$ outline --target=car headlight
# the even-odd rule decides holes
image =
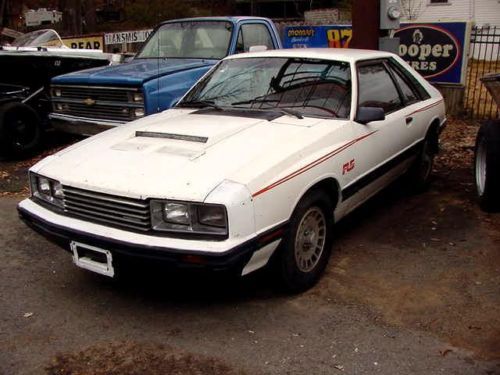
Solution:
[[[63,189],[61,183],[55,180],[42,176],[38,175],[34,173],[29,174],[30,179],[31,195],[36,198],[59,207],[64,208],[64,204],[63,200],[64,196]]]
[[[227,214],[226,208],[222,205],[172,201],[151,200],[151,217],[153,230],[180,233],[190,233],[204,235],[208,235],[227,236],[228,232]]]
[[[163,209],[164,219],[167,223],[183,225],[188,225],[191,223],[191,219],[190,214],[189,205],[181,203],[168,202],[163,205]]]

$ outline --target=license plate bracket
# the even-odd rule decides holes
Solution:
[[[110,277],[114,277],[115,272],[114,271],[112,253],[108,250],[85,244],[73,241],[69,244],[73,254],[73,261],[75,265],[81,268],[100,274]]]

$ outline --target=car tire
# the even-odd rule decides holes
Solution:
[[[316,283],[322,274],[327,264],[331,251],[332,243],[333,209],[331,201],[326,194],[319,190],[314,190],[306,195],[299,203],[292,214],[288,230],[279,248],[277,263],[281,284],[288,292],[297,293],[308,289]]]
[[[422,192],[428,189],[431,181],[432,171],[434,164],[434,159],[437,153],[436,147],[437,141],[433,138],[434,136],[429,134],[424,140],[421,146],[417,157],[407,172],[407,179],[408,185],[413,192]]]
[[[17,102],[12,102],[0,106],[0,156],[11,158],[16,158],[26,156],[32,153],[39,147],[42,137],[41,123],[38,116],[34,110],[27,105]]]
[[[483,123],[479,130],[476,138],[474,162],[474,171],[477,195],[481,209],[487,212],[495,212],[500,210],[500,120],[493,120]]]

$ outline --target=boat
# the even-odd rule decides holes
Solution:
[[[48,116],[50,109],[49,93],[50,81],[55,76],[85,69],[100,67],[121,62],[120,56],[106,53],[100,50],[74,49],[65,46],[57,32],[51,29],[43,29],[24,34],[10,44],[0,47],[0,155],[4,157],[17,157],[27,155],[39,148],[44,131],[50,127]]]

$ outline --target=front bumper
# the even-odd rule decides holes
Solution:
[[[256,251],[273,243],[277,245],[284,231],[281,227],[271,233],[267,231],[263,234],[227,248],[227,249],[213,247],[222,245],[205,242],[207,249],[203,249],[202,241],[195,241],[158,238],[153,236],[137,235],[127,232],[130,236],[150,237],[152,241],[143,241],[139,243],[115,238],[111,235],[97,234],[93,232],[74,228],[75,221],[80,221],[82,228],[88,229],[95,225],[70,218],[62,217],[38,205],[27,198],[18,205],[18,211],[21,219],[31,228],[67,251],[71,252],[70,243],[74,241],[107,250],[113,254],[113,258],[117,263],[134,261],[139,259],[148,261],[161,262],[161,266],[180,268],[186,268],[207,269],[213,271],[227,271],[231,270],[242,274],[244,267],[248,265]],[[170,241],[174,243],[195,243],[198,248],[191,246],[191,248],[160,245],[154,241]],[[55,214],[71,225],[63,225],[50,219]],[[112,233],[114,229],[104,227]],[[45,212],[49,218],[43,218]]]
[[[91,136],[120,125],[124,124],[123,122],[115,121],[109,121],[97,120],[55,113],[50,113],[49,117],[52,127],[57,130],[68,133],[86,136]]]

